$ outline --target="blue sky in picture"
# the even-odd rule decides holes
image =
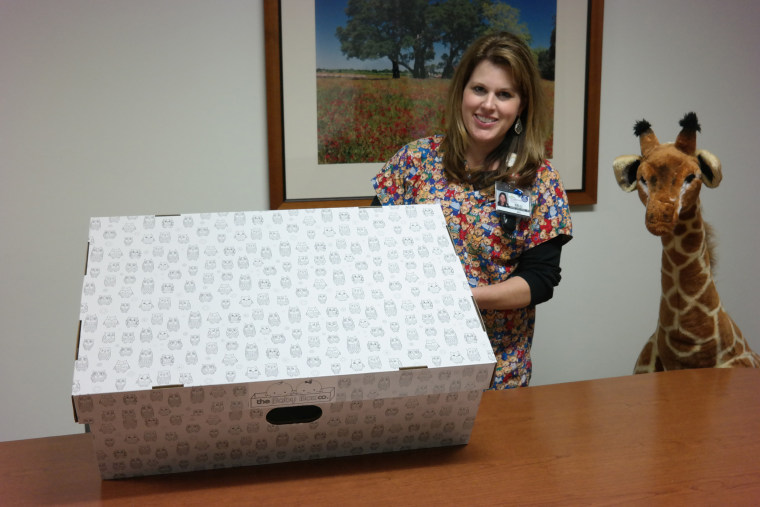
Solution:
[[[341,53],[340,44],[335,35],[336,27],[345,26],[347,19],[345,12],[348,0],[315,0],[317,68],[328,69],[387,70],[391,67],[390,62],[387,58],[376,60],[368,60],[364,61],[352,58],[347,58]],[[531,34],[533,48],[548,48],[550,44],[550,38],[556,12],[556,0],[502,0],[502,2],[519,9],[519,21],[526,24]],[[436,47],[437,58],[441,51]]]

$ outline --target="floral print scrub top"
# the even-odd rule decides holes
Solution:
[[[521,253],[552,238],[563,235],[569,240],[573,233],[566,195],[557,172],[547,162],[539,169],[531,191],[533,203],[532,217],[520,220],[514,233],[504,235],[495,207],[493,187],[477,191],[470,185],[447,181],[442,167],[442,153],[438,151],[443,136],[434,136],[415,141],[404,147],[389,160],[372,182],[380,202],[384,205],[399,204],[439,203],[442,207],[451,237],[471,287],[496,283],[507,279],[517,267]],[[535,306],[512,310],[485,310],[481,311],[497,362],[492,389],[501,389],[528,385],[532,368],[530,353],[535,321]]]

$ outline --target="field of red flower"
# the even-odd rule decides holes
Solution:
[[[388,78],[366,78],[362,76],[341,77],[334,75],[317,77],[318,151],[319,164],[385,162],[401,147],[412,140],[437,133],[443,133],[445,101],[448,80],[434,79],[413,79],[404,77],[395,80]],[[545,82],[547,94],[553,107],[553,82]],[[547,142],[547,148],[551,154],[551,137]]]

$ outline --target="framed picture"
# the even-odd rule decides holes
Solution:
[[[318,159],[316,34],[314,0],[264,0],[267,117],[270,191],[270,209],[359,206],[370,204],[373,193],[370,181],[382,166],[382,162],[331,163]],[[556,27],[556,59],[554,89],[554,129],[551,161],[562,177],[571,205],[596,204],[603,11],[603,0],[557,0]]]

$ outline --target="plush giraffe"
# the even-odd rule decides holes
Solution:
[[[701,130],[696,114],[689,113],[679,122],[682,129],[674,143],[660,144],[648,121],[642,120],[635,123],[634,132],[640,141],[641,156],[628,155],[617,157],[612,165],[619,185],[626,193],[638,189],[639,197],[646,207],[645,224],[649,232],[661,238],[663,248],[661,274],[662,290],[657,328],[640,353],[633,373],[708,367],[760,367],[760,356],[751,350],[738,327],[722,306],[713,277],[711,230],[702,218],[699,194],[703,184],[710,188],[717,187],[722,178],[721,161],[707,150],[696,150],[696,133]]]

